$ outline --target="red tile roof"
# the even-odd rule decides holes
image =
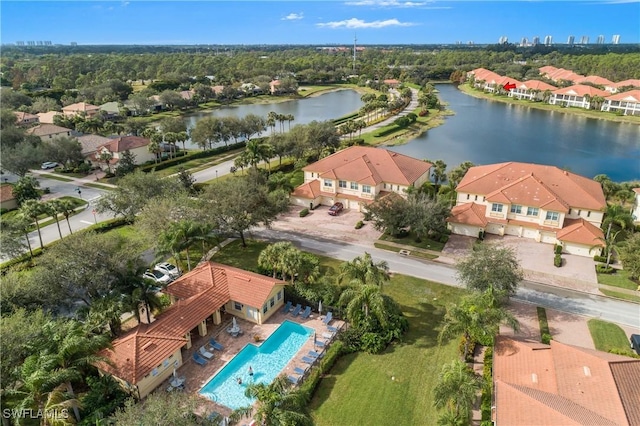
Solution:
[[[573,71],[567,70],[561,68],[547,74],[547,77],[554,81],[565,80],[575,82],[580,79],[584,78],[584,76],[577,74]]]
[[[522,83],[522,84],[526,89],[537,90],[545,91],[548,90],[552,91],[557,89],[558,88],[547,83],[537,80],[528,80]]]
[[[430,170],[431,164],[405,155],[379,148],[354,146],[335,153],[303,168],[304,171],[317,172],[322,178],[337,179],[358,182],[363,184],[376,185],[383,182],[404,185],[410,185]]]
[[[302,184],[293,191],[291,195],[294,197],[298,197],[310,199],[314,199],[321,195],[320,182],[319,180],[313,180]]]
[[[632,102],[636,102],[640,103],[640,89],[635,90],[631,90],[626,92],[622,92],[605,97],[608,100],[621,101]]]
[[[539,69],[539,73],[542,75],[548,74],[556,71],[557,69],[556,67],[550,66],[544,66],[540,68]]]
[[[500,75],[496,73],[483,68],[479,68],[474,70],[469,73],[473,75],[476,81],[483,81],[487,82],[491,80],[495,80],[501,77]]]
[[[0,186],[0,202],[8,201],[11,200],[15,199],[14,195],[13,194],[13,185],[8,184],[4,184]]]
[[[64,107],[61,109],[65,112],[87,112],[96,111],[100,109],[99,106],[94,105],[83,102],[78,102],[80,103],[75,103]]]
[[[528,425],[532,424],[549,425],[620,425],[639,424],[630,421],[640,415],[640,406],[637,402],[637,397],[640,393],[640,361],[627,357],[563,344],[552,340],[550,346],[536,342],[516,340],[505,336],[497,336],[495,345],[493,370],[495,383],[496,425]]]
[[[598,76],[593,75],[582,78],[576,81],[578,83],[583,83],[587,82],[598,85],[604,86],[608,86],[612,87],[616,84],[615,83],[605,78]]]
[[[562,206],[574,208],[585,208],[595,210],[602,210],[607,206],[600,183],[553,166],[514,162],[508,162],[474,167],[470,168],[455,190],[461,192],[486,195],[500,192],[508,198],[512,203],[536,207],[553,206],[558,208]],[[512,185],[517,181],[521,182],[520,186]]]
[[[452,208],[450,217],[446,219],[448,222],[466,224],[474,226],[484,227],[488,224],[488,220],[486,216],[486,206],[472,202],[456,206]]]
[[[591,86],[581,85],[580,84],[558,89],[552,92],[555,94],[563,94],[579,96],[584,97],[585,95],[606,97],[609,96],[609,92],[602,90],[596,88]]]
[[[125,136],[114,139],[98,148],[97,150],[100,151],[102,147],[106,147],[110,152],[122,152],[149,145],[151,140],[142,137],[134,136]]]
[[[614,82],[614,87],[618,88],[619,87],[630,86],[639,87],[640,89],[640,79],[629,79],[627,80],[622,81],[615,83]]]
[[[584,219],[580,218],[581,219],[565,219],[563,229],[557,232],[556,238],[561,241],[572,242],[591,246],[595,246],[597,245],[603,247],[604,243],[598,238],[605,238],[602,230]]]

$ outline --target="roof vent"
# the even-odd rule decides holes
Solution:
[[[592,376],[591,375],[591,372],[589,367],[585,366],[583,367],[584,375],[588,377]]]
[[[537,374],[533,373],[532,372],[531,377],[533,383],[538,383],[538,378]]]

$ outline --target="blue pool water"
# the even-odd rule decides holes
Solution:
[[[233,409],[249,406],[253,403],[252,399],[246,397],[244,393],[248,384],[253,382],[269,384],[275,379],[313,333],[313,329],[298,324],[290,321],[285,321],[259,346],[248,344],[200,390],[200,394],[215,402]],[[249,366],[254,372],[253,379],[249,376]],[[239,376],[242,380],[242,384],[238,384],[237,380]]]

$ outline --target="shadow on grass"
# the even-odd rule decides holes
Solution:
[[[323,405],[330,396],[335,386],[338,377],[344,374],[349,368],[358,355],[358,353],[350,353],[342,356],[338,359],[329,372],[324,375],[318,383],[312,395],[310,395],[311,400],[309,406],[310,411],[312,411]]]

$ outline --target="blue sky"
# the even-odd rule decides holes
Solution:
[[[496,43],[501,36],[507,36],[510,42],[518,42],[523,38],[552,36],[554,43],[565,43],[569,35],[574,35],[577,40],[586,35],[592,44],[602,34],[609,43],[613,34],[619,34],[621,43],[640,43],[640,0],[540,1],[460,1],[386,0],[314,1],[200,1],[190,2],[129,0],[125,1],[10,1],[0,0],[1,42],[50,40],[55,44],[68,44],[73,41],[81,44],[351,44],[356,34],[360,44],[419,44],[467,42]]]

